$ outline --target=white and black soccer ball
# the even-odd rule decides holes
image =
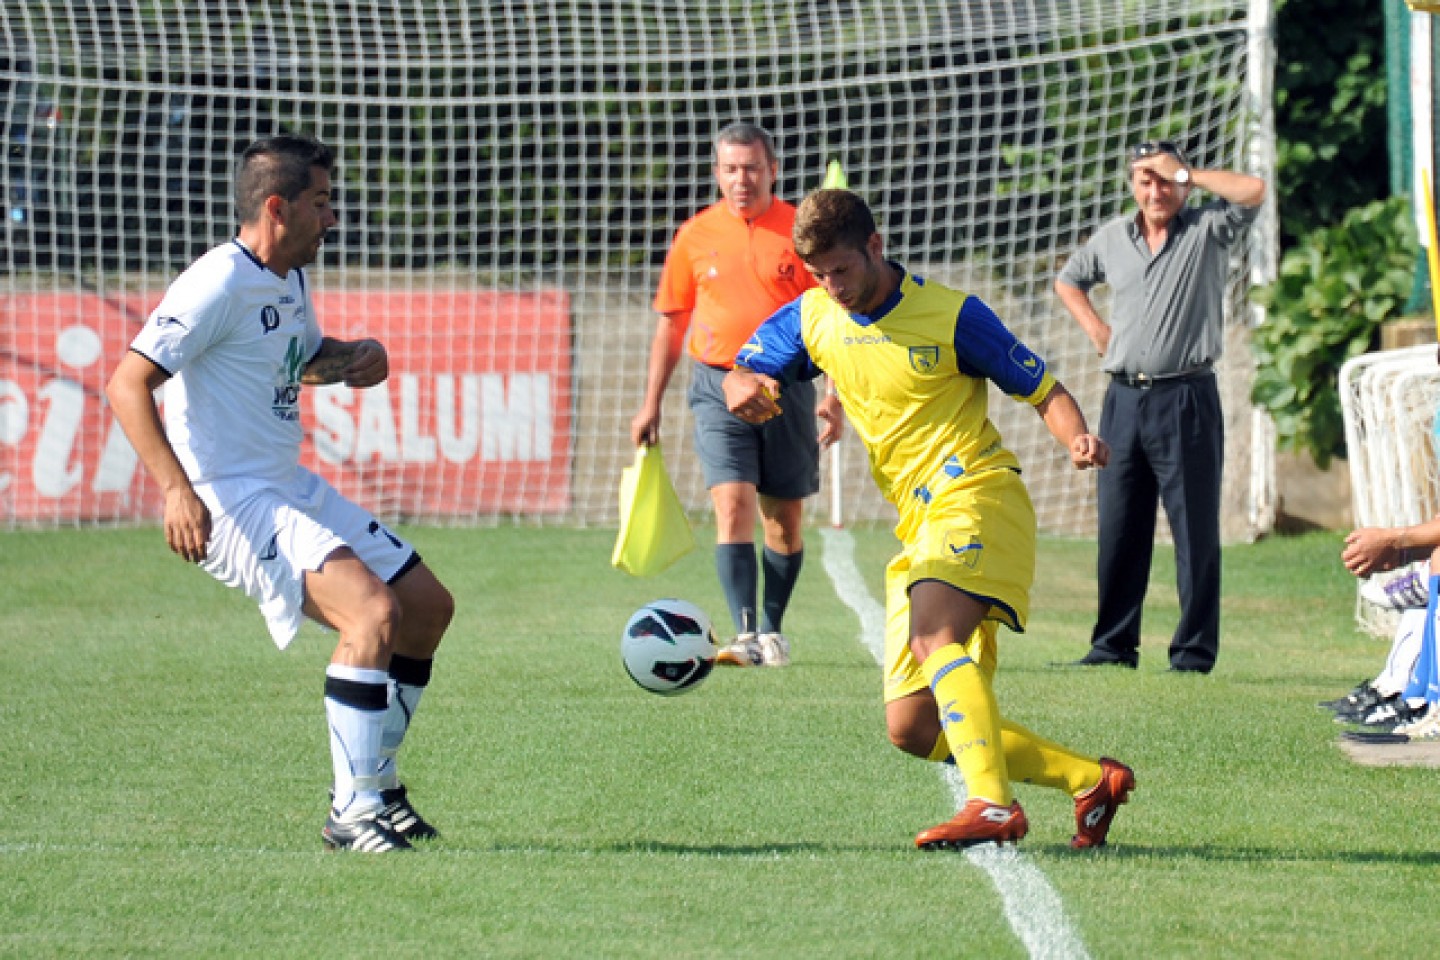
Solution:
[[[636,684],[648,691],[665,696],[675,695],[693,690],[708,676],[713,667],[717,651],[712,624],[704,612],[694,604],[679,599],[660,599],[640,607],[626,623],[621,640],[621,654],[626,671]]]

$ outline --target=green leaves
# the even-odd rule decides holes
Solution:
[[[1281,447],[1294,450],[1307,449],[1322,468],[1345,449],[1337,381],[1340,367],[1349,359],[1375,347],[1381,322],[1400,316],[1411,292],[1418,245],[1408,198],[1396,197],[1351,209],[1338,225],[1311,231],[1283,256],[1275,283],[1252,291],[1251,299],[1268,310],[1267,322],[1254,331],[1253,344],[1257,367],[1251,401],[1271,412]]]
[[[1389,162],[1387,153],[1384,6],[1367,0],[1279,0],[1275,5],[1276,70],[1275,74],[1276,176],[1274,182],[1281,214],[1280,237],[1282,249],[1289,249],[1313,230],[1338,223],[1345,212],[1389,192]],[[1316,29],[1320,24],[1344,24],[1344,30]]]

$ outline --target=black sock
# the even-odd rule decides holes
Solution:
[[[779,553],[766,546],[763,550],[764,587],[763,612],[761,632],[780,632],[783,618],[803,564],[804,549],[788,555]]]
[[[753,543],[726,543],[716,545],[716,564],[719,580],[726,598],[737,633],[752,632],[756,629],[755,616],[758,575],[758,564]]]

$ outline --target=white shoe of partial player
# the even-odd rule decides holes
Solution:
[[[790,662],[790,642],[783,634],[776,632],[759,633],[756,640],[760,650],[762,666],[779,667],[787,666]]]
[[[716,665],[745,667],[763,665],[764,657],[758,636],[753,633],[742,633],[717,651],[715,661]]]
[[[1440,739],[1440,703],[1431,703],[1423,715],[1411,722],[1397,725],[1392,732],[1408,737],[1411,741],[1432,741]]]
[[[1375,575],[1366,580],[1360,587],[1360,596],[1368,602],[1383,609],[1398,610],[1424,608],[1428,601],[1429,565],[1427,561],[1403,570],[1384,575]]]

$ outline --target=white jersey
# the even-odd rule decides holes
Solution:
[[[164,412],[167,435],[182,466],[201,496],[208,500],[216,482],[240,481],[239,487],[286,485],[295,476],[302,436],[299,401],[301,372],[321,346],[321,334],[302,270],[296,268],[284,279],[269,270],[237,239],[208,251],[176,278],[130,347],[173,376],[165,387]]]

